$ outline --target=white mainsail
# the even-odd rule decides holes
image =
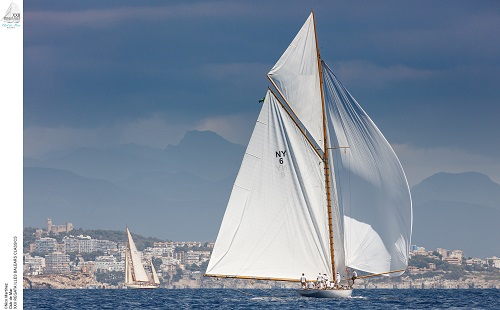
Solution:
[[[283,104],[269,90],[266,97],[233,188],[208,267],[206,275],[281,280],[295,280],[303,273],[310,279],[320,273],[325,273],[333,280],[332,258],[335,270],[345,276],[347,266],[374,274],[387,273],[392,276],[399,276],[407,268],[412,225],[411,197],[404,172],[394,151],[373,122],[325,64],[320,61],[315,34],[313,13],[268,75],[270,79],[285,100]],[[328,220],[328,198],[331,202],[332,225]],[[327,196],[327,175],[330,179]],[[330,170],[326,174],[325,163]]]
[[[293,279],[302,273],[315,275],[319,272],[326,273],[331,277],[330,251],[328,245],[328,221],[325,216],[326,210],[325,190],[322,162],[272,93],[268,91],[264,103],[248,146],[238,175],[235,182],[207,270],[207,274],[278,278],[283,279]]]
[[[143,265],[142,266],[141,255],[139,251],[138,251],[133,240],[129,230],[128,227],[126,229],[128,241],[129,251],[133,273],[133,277],[134,281],[143,282],[149,282],[149,280],[146,272]]]

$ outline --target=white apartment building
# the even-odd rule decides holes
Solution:
[[[51,253],[56,251],[57,249],[57,243],[56,239],[48,237],[44,237],[46,238],[41,238],[35,241],[35,250],[36,252],[45,253]]]
[[[107,240],[103,240],[95,239],[95,244],[94,242],[95,250],[96,251],[101,251],[105,253],[108,253],[112,251],[116,251],[117,249],[117,244],[118,243]]]
[[[97,251],[101,251],[105,253],[109,253],[117,250],[117,243],[107,240],[93,239],[89,236],[78,235],[80,236],[74,237],[72,236],[63,238],[63,242],[67,253],[89,253]]]
[[[80,249],[79,241],[77,239],[70,237],[65,236],[62,241],[65,246],[65,249],[66,253],[78,253],[80,252],[79,248]]]
[[[59,252],[55,252],[49,254],[45,256],[45,273],[69,273],[70,271],[70,259],[68,254],[64,254]]]
[[[470,258],[472,259],[467,259],[466,262],[467,265],[473,265],[482,266],[487,264],[487,261],[479,258]]]
[[[161,257],[162,261],[162,263],[160,267],[162,271],[167,271],[165,272],[171,271],[175,271],[178,265],[179,267],[181,264],[180,260],[176,259],[175,259],[172,257]]]
[[[441,248],[437,248],[437,250],[436,251],[444,258],[448,257],[448,250]]]
[[[198,265],[205,261],[207,261],[210,257],[210,251],[194,251],[190,250],[186,252],[185,260],[185,264],[187,265],[198,264]]]
[[[493,267],[498,268],[500,269],[500,258],[499,258],[495,256],[485,259],[487,260],[491,260],[493,264]]]
[[[94,264],[97,271],[122,271],[122,273],[125,269],[125,262],[123,261],[116,261],[115,257],[111,255],[106,255],[108,256],[102,256],[96,257]]]
[[[90,253],[95,251],[95,241],[93,238],[92,240],[90,236],[79,236],[78,240],[79,242],[79,253]]]
[[[32,257],[28,254],[24,256],[24,262],[23,271],[25,274],[34,275],[38,275],[43,274],[43,272],[45,268],[45,258],[36,256]]]
[[[168,257],[172,257],[174,252],[174,247],[169,246],[167,247],[152,247],[154,248],[149,247],[144,250],[144,252],[150,253],[151,256],[158,257],[163,256]]]
[[[464,252],[461,250],[455,250],[451,251],[451,252],[449,256],[452,257],[454,257],[460,260],[461,261],[463,260],[464,256]]]
[[[199,242],[189,242],[179,241],[175,242],[173,241],[171,242],[155,242],[154,245],[156,247],[162,243],[167,247],[175,247],[173,248],[180,247],[185,247],[183,246],[192,247],[201,247],[203,243]]]

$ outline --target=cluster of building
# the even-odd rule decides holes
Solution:
[[[92,275],[98,273],[115,271],[120,272],[125,272],[125,251],[127,246],[125,242],[116,242],[105,240],[94,239],[89,236],[80,235],[76,236],[69,235],[62,238],[62,242],[58,242],[55,238],[43,236],[46,235],[72,231],[73,227],[71,223],[65,225],[55,226],[49,218],[46,231],[38,229],[35,234],[36,238],[35,242],[30,245],[28,253],[24,253],[24,262],[23,269],[25,275],[62,274],[80,272]],[[208,261],[213,247],[213,243],[189,242],[155,242],[153,247],[147,247],[141,252],[143,261],[161,260],[160,268],[157,272],[160,277],[167,275],[167,280],[180,270],[197,269],[192,267],[200,266]],[[84,257],[90,257],[84,254],[97,253],[104,253],[90,260],[85,261]]]
[[[83,273],[90,275],[95,278],[96,273],[125,272],[125,257],[126,243],[95,239],[82,235],[74,236],[70,235],[65,236],[60,243],[54,238],[44,235],[67,233],[73,230],[73,226],[70,222],[63,225],[53,225],[51,219],[47,219],[47,231],[37,230],[35,234],[36,238],[35,242],[29,246],[29,253],[24,253],[24,275]],[[156,266],[161,264],[157,271],[163,285],[175,288],[174,275],[179,275],[176,279],[177,283],[181,283],[180,287],[191,287],[201,285],[203,265],[208,263],[214,244],[197,242],[155,242],[152,247],[145,248],[141,253],[144,262],[154,261]],[[370,288],[382,285],[398,285],[402,288],[427,287],[458,287],[456,281],[449,284],[441,279],[428,280],[421,280],[426,282],[418,283],[408,277],[412,275],[436,271],[436,261],[443,261],[453,265],[486,266],[500,268],[500,258],[494,256],[486,259],[474,258],[466,258],[462,250],[450,250],[439,248],[430,251],[414,245],[410,252],[410,257],[423,256],[431,259],[427,266],[423,267],[409,266],[407,275],[400,283],[394,284],[377,283],[372,281],[362,281],[357,284]],[[470,287],[470,283],[465,281],[461,285]],[[103,255],[88,255],[86,254],[98,253]],[[217,281],[212,285],[219,286]]]
[[[165,272],[174,271],[178,268],[185,270],[187,266],[191,266],[193,265],[200,266],[209,260],[211,254],[211,250],[194,250],[190,248],[200,248],[203,246],[201,242],[155,242],[153,247],[146,248],[142,253],[144,259],[150,260],[154,257],[162,260],[161,271]],[[214,245],[213,243],[206,243],[206,249],[212,249]],[[177,251],[178,248],[188,249],[184,251]]]
[[[48,237],[37,239],[34,244],[30,244],[30,252],[24,254],[24,273],[30,275],[35,275],[55,273],[69,273],[79,271],[89,273],[97,272],[124,271],[125,265],[125,250],[126,244],[107,240],[92,239],[91,237],[81,235],[64,237],[62,243],[58,243],[56,239]],[[190,248],[203,246],[198,242],[156,242],[153,247],[148,247],[142,251],[142,260],[151,262],[153,258],[162,260],[159,272],[174,272],[178,269],[184,270],[189,266],[195,265],[200,266],[210,258],[211,250],[194,250]],[[84,261],[82,254],[97,252],[103,252],[105,255],[98,256],[92,261]],[[176,250],[178,247],[187,248],[184,252]],[[70,260],[70,253],[75,254],[75,260]],[[208,247],[213,247],[213,244],[207,244]],[[35,255],[43,253],[43,257]]]
[[[477,270],[492,270],[491,267],[500,269],[500,258],[494,256],[486,259],[474,258],[466,258],[462,250],[449,250],[441,248],[434,250],[427,250],[423,247],[412,245],[410,252],[410,258],[417,260],[423,256],[425,259],[420,261],[427,262],[425,267],[408,266],[408,271],[401,276],[395,279],[380,277],[367,278],[356,281],[356,286],[367,289],[427,289],[431,288],[438,289],[457,289],[480,288],[500,288],[500,277],[496,280],[491,276],[499,273],[483,272]],[[471,272],[465,272],[456,276],[449,276],[452,272],[440,262],[445,262],[452,266],[471,266]],[[456,270],[463,270],[461,267]]]
[[[112,241],[93,239],[88,236],[79,235],[79,236],[65,236],[60,244],[55,238],[47,237],[36,239],[35,243],[30,244],[30,251],[24,254],[24,273],[30,275],[69,273],[77,271],[90,272],[103,269],[108,270],[124,270],[124,263],[120,261],[123,250],[123,245]],[[85,253],[99,252],[98,251],[107,255],[97,257],[94,262],[85,262],[82,256]],[[74,260],[70,260],[70,253],[75,254]]]
[[[500,269],[500,258],[495,256],[488,258],[484,259],[478,258],[466,258],[462,250],[449,250],[442,248],[438,248],[435,250],[427,250],[423,247],[419,247],[413,244],[410,253],[410,257],[418,255],[446,262],[452,265],[461,265],[464,263],[469,266],[489,266],[491,261],[491,266]],[[418,268],[414,266],[409,266],[408,269],[410,273],[423,273],[428,271],[432,271],[436,269],[436,263],[428,263],[428,266],[425,268]]]

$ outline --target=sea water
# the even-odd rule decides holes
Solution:
[[[301,297],[294,290],[278,289],[263,290],[259,289],[184,289],[171,290],[167,289],[143,290],[62,290],[41,289],[37,290],[24,290],[24,309],[263,309],[267,310],[272,309],[500,309],[500,289],[470,289],[466,290],[454,289],[428,289],[424,290],[408,289],[395,289],[391,290],[377,289],[366,290],[358,289],[354,290],[351,298],[341,299],[321,299]]]

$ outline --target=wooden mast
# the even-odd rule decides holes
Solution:
[[[324,164],[325,180],[328,219],[330,247],[331,257],[332,277],[335,277],[335,261],[334,246],[333,229],[332,208],[331,204],[330,181],[329,154],[328,143],[325,101],[323,86],[323,78],[320,53],[318,46],[318,42],[316,30],[316,22],[314,16],[314,9],[312,12],[317,56],[319,77],[320,83],[320,89],[322,105],[323,127],[323,140],[324,156],[323,160]]]

